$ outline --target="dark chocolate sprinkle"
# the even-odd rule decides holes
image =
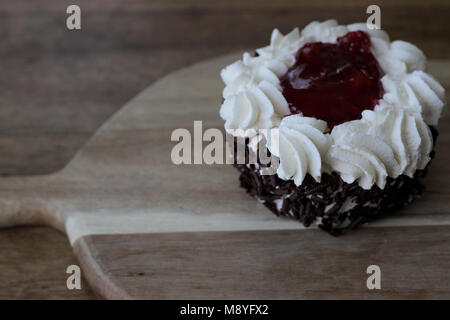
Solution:
[[[237,164],[236,157],[234,166],[240,171],[240,184],[252,196],[264,201],[264,205],[278,216],[289,216],[303,223],[306,228],[321,217],[319,228],[335,236],[341,235],[344,231],[356,228],[362,224],[369,222],[392,211],[398,210],[411,202],[421,194],[425,189],[420,180],[426,175],[428,166],[423,170],[417,170],[412,178],[405,175],[401,175],[395,179],[388,177],[385,188],[381,190],[378,186],[374,186],[369,190],[364,190],[355,182],[351,184],[346,184],[336,172],[322,174],[321,182],[316,182],[308,173],[300,186],[296,186],[292,180],[282,180],[277,175],[263,176],[255,165]],[[346,200],[351,200],[354,205],[350,210],[339,212]],[[438,133],[434,126],[430,128],[435,143]],[[246,139],[245,158],[249,159],[248,139]],[[282,205],[277,207],[275,200],[282,201]],[[430,154],[431,159],[434,155],[434,149]],[[237,149],[237,142],[235,138],[235,149]],[[333,203],[332,208],[325,208]],[[259,167],[271,166],[267,164]]]

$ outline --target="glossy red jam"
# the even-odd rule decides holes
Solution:
[[[306,116],[324,120],[328,123],[328,128],[331,129],[336,125],[352,120],[361,119],[361,112],[366,109],[373,109],[383,94],[383,89],[380,79],[383,73],[376,60],[370,51],[370,39],[366,32],[359,31],[349,33],[337,39],[337,44],[333,44],[317,42],[304,45],[296,54],[296,62],[281,79],[281,84],[284,96],[288,102],[291,113],[301,113]]]

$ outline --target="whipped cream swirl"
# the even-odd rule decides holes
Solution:
[[[317,42],[332,43],[336,43],[338,37],[343,36],[350,31],[347,26],[339,25],[336,20],[329,20],[322,22],[314,21],[308,24],[302,31],[302,37],[306,38],[306,42]]]
[[[286,65],[278,60],[267,60],[257,57],[251,57],[248,53],[244,53],[242,61],[240,60],[228,66],[222,70],[221,75],[222,79],[226,85],[223,91],[223,98],[226,98],[232,95],[247,91],[258,85],[263,81],[269,82],[281,90],[279,86],[279,77],[286,73],[288,68]]]
[[[334,20],[310,22],[301,32],[296,28],[284,36],[276,28],[272,33],[269,46],[255,50],[259,55],[254,57],[245,52],[242,59],[223,69],[221,75],[226,86],[223,91],[224,102],[219,113],[225,121],[225,129],[243,129],[247,133],[259,129],[271,129],[278,130],[279,142],[267,140],[269,150],[281,159],[277,175],[283,179],[293,179],[296,185],[300,185],[307,173],[319,182],[322,172],[335,171],[340,173],[344,181],[350,183],[356,181],[367,190],[375,184],[382,189],[385,185],[387,177],[395,178],[402,174],[412,176],[416,170],[425,168],[430,159],[429,154],[432,149],[432,138],[428,125],[436,125],[440,117],[445,104],[445,90],[433,77],[426,73],[426,58],[422,51],[411,43],[399,40],[391,42],[387,33],[382,30],[369,30],[364,22],[341,26]],[[335,44],[338,38],[349,32],[361,30],[370,35],[372,53],[385,73],[381,80],[384,88],[384,95],[373,111],[363,111],[361,120],[355,120],[335,126],[330,134],[325,131],[327,126],[325,121],[304,117],[300,114],[287,116],[290,112],[280,86],[280,79],[295,62],[295,54],[305,43],[321,41]]]
[[[285,117],[281,122],[279,128],[271,130],[278,130],[278,134],[271,134],[267,144],[269,151],[280,159],[280,164],[276,172],[280,178],[286,180],[293,179],[296,185],[300,185],[308,172],[316,181],[320,181],[322,170],[322,159],[328,148],[331,141],[330,136],[323,133],[327,130],[327,125],[325,121],[303,116],[297,114]]]
[[[385,74],[381,80],[385,91],[383,99],[398,108],[402,108],[411,111],[420,113],[425,121],[429,125],[436,125],[441,115],[445,102],[445,90],[433,77],[425,72],[426,66],[426,58],[423,52],[418,48],[412,44],[404,41],[398,40],[391,42],[387,33],[381,30],[368,30],[365,24],[353,24],[348,26],[350,31],[361,30],[367,32],[371,38],[372,52],[379,63]]]
[[[270,45],[256,50],[260,58],[266,60],[275,60],[279,61],[283,63],[288,67],[292,66],[295,62],[295,54],[299,48],[305,44],[308,40],[301,37],[298,28],[295,28],[289,33],[284,36],[280,33],[278,29],[274,29],[272,33],[270,41]]]
[[[242,129],[238,135],[251,136],[255,134],[255,130],[262,129],[270,129],[279,124],[281,117],[289,113],[288,104],[280,90],[271,83],[267,81],[262,81],[259,85],[252,88],[250,90],[241,92],[237,94],[228,96],[224,101],[220,110],[220,115],[225,121],[225,129]]]
[[[374,111],[364,110],[362,119],[348,122],[333,128],[331,135],[334,142],[327,152],[325,160],[333,171],[339,172],[343,180],[348,183],[358,182],[363,189],[370,189],[374,183],[380,188],[384,188],[388,176],[395,178],[401,174],[412,177],[416,169],[424,169],[430,159],[429,155],[433,146],[433,139],[429,128],[419,115],[385,104],[376,107]]]
[[[385,92],[383,99],[392,104],[400,108],[415,112],[420,113],[427,124],[432,125],[437,125],[439,119],[445,104],[445,90],[432,76],[420,70],[417,70],[405,75],[397,82],[387,74],[381,79]]]

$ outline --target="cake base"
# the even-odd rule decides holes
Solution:
[[[428,166],[423,170],[417,170],[412,178],[402,174],[395,179],[388,177],[385,188],[381,189],[375,185],[369,191],[362,188],[355,182],[351,184],[345,183],[337,173],[323,173],[320,182],[316,182],[308,173],[300,186],[296,186],[292,180],[282,180],[276,175],[260,175],[260,164],[239,164],[235,162],[234,166],[240,171],[240,184],[252,196],[258,199],[277,216],[287,216],[299,220],[306,228],[315,223],[321,229],[333,235],[339,235],[347,230],[354,229],[361,225],[405,206],[421,195],[425,188],[420,181],[426,175]],[[431,127],[434,143],[436,140],[438,133],[435,129]],[[249,153],[247,140],[246,149],[246,157]],[[434,158],[434,149],[429,156]]]

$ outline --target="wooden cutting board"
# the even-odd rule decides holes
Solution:
[[[239,187],[237,170],[228,165],[173,165],[170,158],[171,150],[175,143],[170,141],[171,132],[178,127],[193,130],[193,120],[203,120],[203,128],[222,128],[223,122],[218,116],[222,85],[218,73],[222,67],[237,59],[239,55],[235,54],[206,61],[170,74],[142,92],[105,123],[62,171],[48,176],[4,177],[0,179],[0,227],[29,224],[50,225],[66,233],[80,262],[83,274],[97,294],[106,298],[192,299],[241,298],[255,299],[308,298],[450,298],[450,167],[450,118],[446,115],[441,121],[437,152],[426,182],[428,190],[422,198],[409,207],[391,216],[341,237],[335,238],[317,229],[305,229],[296,221],[276,217]],[[450,85],[450,61],[430,62],[430,70],[446,87]],[[381,290],[367,290],[368,265],[378,265],[381,269]]]

